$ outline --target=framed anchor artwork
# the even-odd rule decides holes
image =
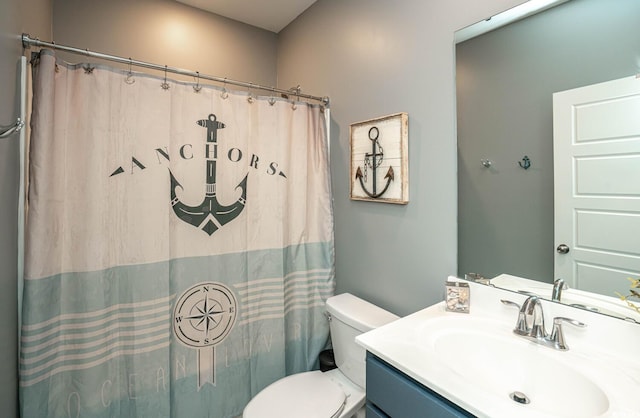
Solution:
[[[350,124],[351,162],[350,198],[356,200],[400,204],[407,204],[409,200],[408,165],[408,113],[399,113],[356,123]]]

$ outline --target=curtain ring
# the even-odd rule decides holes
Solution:
[[[96,67],[92,67],[90,63],[87,63],[86,65],[82,67],[84,71],[85,74],[92,74],[95,68]]]
[[[275,90],[275,89],[273,86],[271,89],[272,93],[269,99],[268,100],[269,105],[272,106],[276,103],[276,100],[274,96]]]
[[[84,65],[83,67],[85,74],[92,74],[95,67],[92,67],[91,64],[88,63],[85,67]],[[85,54],[88,56],[90,56],[88,49],[85,48]]]
[[[254,101],[254,100],[251,89],[252,89],[253,85],[253,83],[249,83],[250,86],[248,91],[248,95],[247,99],[248,103],[252,104]]]
[[[164,76],[164,80],[161,86],[163,90],[167,90],[171,87],[170,86],[167,81],[167,65],[165,65]]]
[[[300,98],[300,92],[301,90],[299,85],[295,88],[297,99],[297,100],[293,102],[292,106],[292,110],[296,110],[297,108],[297,102],[299,102]]]
[[[125,78],[125,83],[129,84],[130,85],[135,83],[135,79],[133,78],[132,69],[132,60],[130,56],[129,59],[129,66],[127,75]]]
[[[226,88],[227,79],[225,76],[223,83],[223,91],[221,92],[220,97],[223,99],[227,99],[228,97],[228,92]]]
[[[199,93],[201,91],[202,87],[199,82],[200,82],[200,79],[199,72],[196,72],[197,76],[197,81],[195,86],[193,86],[194,91],[197,93]]]

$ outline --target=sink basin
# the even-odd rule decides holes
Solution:
[[[499,329],[499,325],[490,321],[470,321],[466,318],[445,318],[433,321],[422,330],[424,341],[431,346],[438,359],[465,382],[488,394],[510,400],[522,408],[533,412],[560,417],[596,417],[605,413],[609,408],[609,399],[603,390],[593,381],[585,375],[550,355],[555,353],[548,348],[536,345]]]

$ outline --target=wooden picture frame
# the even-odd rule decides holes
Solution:
[[[355,200],[400,204],[407,204],[409,200],[408,157],[408,114],[403,112],[356,123],[350,124],[351,163],[350,178],[350,199]]]

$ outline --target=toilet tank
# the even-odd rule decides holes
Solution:
[[[337,366],[343,374],[360,387],[365,388],[365,376],[366,350],[355,342],[355,337],[363,333],[398,319],[399,317],[379,307],[348,293],[344,293],[328,298],[326,304],[327,310],[330,315],[330,330],[332,343]]]

